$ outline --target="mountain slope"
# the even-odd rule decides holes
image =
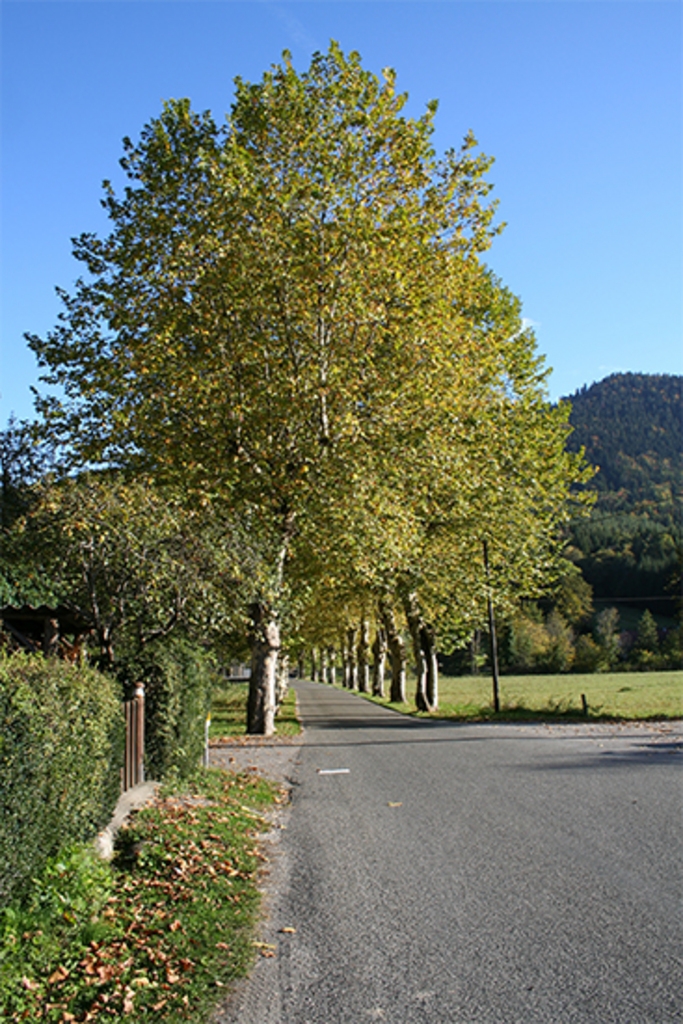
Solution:
[[[567,445],[573,452],[584,446],[588,461],[600,469],[587,486],[599,493],[590,519],[573,525],[569,555],[580,566],[598,601],[629,602],[657,613],[673,614],[675,592],[680,589],[681,529],[681,503],[683,488],[682,422],[683,414],[681,375],[615,374],[570,396],[572,407],[570,422],[574,428]]]
[[[683,485],[683,430],[682,375],[614,374],[591,386],[582,388],[568,399],[572,402],[571,424],[574,429],[568,441],[568,449],[575,451],[584,446],[588,461],[600,468],[590,486],[603,495],[621,496],[621,506],[627,508],[644,501],[669,506],[680,495]]]

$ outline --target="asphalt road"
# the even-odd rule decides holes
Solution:
[[[683,1019],[680,953],[683,948],[681,835],[683,792],[680,773],[683,738],[680,726],[627,726],[464,725],[410,720],[344,692],[311,683],[296,683],[306,734],[294,766],[293,804],[279,846],[267,929],[277,955],[260,962],[237,1010],[239,1024],[431,1024],[471,1022],[478,1024],[665,1024]]]

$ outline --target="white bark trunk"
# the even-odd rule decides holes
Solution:
[[[382,602],[380,609],[387,637],[391,666],[391,679],[390,702],[406,703],[406,666],[405,645],[402,637],[397,628],[393,610],[387,603]]]
[[[438,668],[434,632],[431,626],[425,622],[420,611],[416,595],[411,592],[404,601],[404,606],[412,640],[416,667],[416,706],[419,711],[434,711],[438,705]]]
[[[356,637],[357,631],[354,626],[347,629],[346,644],[346,687],[352,690],[356,690],[358,686],[358,667],[356,657]]]
[[[289,687],[289,659],[286,654],[280,656],[277,663],[276,682],[276,715],[287,695]]]
[[[373,695],[383,698],[384,696],[386,655],[387,651],[387,642],[385,630],[378,626],[372,648],[373,654],[372,689]]]
[[[430,627],[426,627],[426,639],[428,646],[426,650],[427,666],[427,701],[431,710],[434,711],[438,709],[439,690],[439,671],[437,653],[435,643],[435,639],[433,631]]]
[[[358,686],[361,693],[370,693],[370,677],[369,654],[370,650],[369,641],[369,624],[366,618],[362,618],[360,625],[357,651],[358,671]]]
[[[277,661],[280,644],[279,625],[271,610],[266,605],[259,603],[251,607],[253,633],[252,646],[252,661],[248,703],[247,726],[248,733],[269,736],[274,735],[275,729]]]
[[[327,683],[333,686],[336,682],[336,652],[334,647],[330,647],[328,650],[328,666]]]

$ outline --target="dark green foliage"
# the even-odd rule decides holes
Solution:
[[[574,452],[584,445],[588,460],[600,469],[588,486],[598,492],[598,500],[588,521],[577,522],[572,529],[570,556],[581,569],[596,598],[617,603],[624,601],[670,617],[675,613],[675,592],[680,591],[681,551],[681,491],[683,487],[683,467],[681,377],[664,375],[616,374],[571,396],[570,422],[574,428],[567,445]]]
[[[619,653],[619,614],[617,608],[610,607],[602,610],[596,618],[595,629],[595,639],[602,652],[605,669],[615,666]]]
[[[571,553],[587,582],[592,586],[596,597],[610,599],[617,602],[621,599],[640,599],[646,605],[650,598],[654,611],[671,614],[672,601],[668,599],[672,579],[680,569],[680,544],[677,530],[673,524],[666,526],[645,515],[623,513],[611,515],[601,514],[599,506],[589,521],[575,524],[572,530],[574,549]]]
[[[202,648],[182,638],[174,638],[151,644],[135,657],[120,663],[119,673],[127,690],[126,696],[131,698],[134,685],[139,682],[144,683],[146,728],[145,745],[145,768],[147,777],[159,780],[174,774],[182,778],[191,775],[200,764],[204,746],[205,719],[209,710],[212,689],[217,681],[214,661]]]
[[[69,844],[91,838],[109,818],[119,793],[123,732],[119,689],[115,680],[85,666],[77,666],[36,656],[0,654],[0,721],[3,725],[0,740],[0,900],[22,895],[28,883],[58,851]]]
[[[636,645],[638,650],[652,652],[656,652],[659,647],[657,626],[651,613],[646,609],[643,613],[638,625]]]
[[[30,425],[25,422],[18,423],[12,415],[6,429],[0,432],[0,526],[5,530],[29,509],[31,502],[31,485],[48,471],[54,461],[54,454],[48,441],[36,442],[32,436]]]
[[[52,454],[47,443],[38,446],[33,443],[27,423],[19,424],[11,417],[6,430],[0,432],[0,532],[0,606],[29,603],[34,605],[59,603],[48,576],[38,571],[37,561],[10,541],[9,532],[14,524],[29,511],[34,500],[32,486],[40,476],[46,473],[52,462]]]
[[[626,373],[612,375],[588,388],[583,388],[570,397],[572,408],[570,422],[574,429],[568,441],[568,448],[574,452],[585,446],[588,461],[600,468],[589,486],[601,492],[621,493],[622,500],[631,504],[640,500],[650,500],[659,505],[673,504],[673,495],[680,492],[683,479],[683,461],[681,447],[682,427],[681,376]]]

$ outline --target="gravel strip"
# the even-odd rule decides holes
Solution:
[[[256,737],[237,738],[233,740],[223,740],[210,747],[209,765],[231,771],[255,770],[260,774],[280,784],[289,785],[302,744],[302,737],[298,737],[263,739]]]
[[[210,765],[232,771],[254,771],[280,784],[289,792],[294,784],[303,738],[299,737],[264,739],[248,737],[222,742],[210,748]],[[277,957],[258,955],[249,976],[238,981],[211,1018],[212,1024],[261,1024],[265,1021],[279,1021],[281,1009]],[[283,937],[278,930],[279,905],[289,886],[289,862],[281,843],[290,813],[290,804],[286,803],[266,815],[271,829],[259,837],[259,847],[268,859],[260,873],[259,886],[263,895],[261,918],[256,938],[266,945],[264,951],[276,948]]]

